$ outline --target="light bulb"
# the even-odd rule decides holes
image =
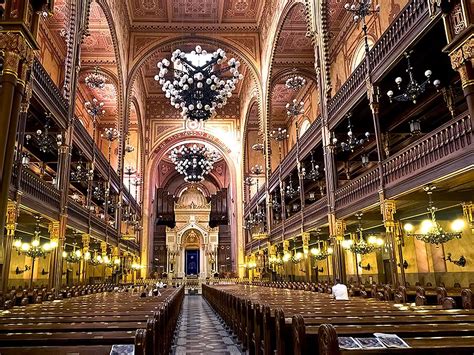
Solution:
[[[425,219],[427,220],[422,221],[421,225],[421,229],[420,227],[422,233],[427,233],[431,231],[433,227],[433,222],[431,220]]]
[[[62,257],[65,258],[67,257],[68,253],[65,251],[62,252]]]
[[[33,247],[38,247],[40,243],[39,239],[34,239],[31,244],[32,244]]]
[[[342,241],[341,240],[341,245],[344,249],[348,249],[352,246],[353,242],[351,239],[346,239]]]
[[[13,244],[14,247],[16,248],[20,248],[22,244],[21,240],[20,239],[16,239]]]
[[[327,253],[330,255],[334,254],[333,253],[333,248],[332,247],[328,247],[327,249]]]
[[[460,232],[464,229],[465,225],[465,223],[463,219],[457,219],[451,223],[451,229],[455,232]]]
[[[406,232],[412,232],[414,230],[414,226],[410,223],[406,223],[403,227]]]

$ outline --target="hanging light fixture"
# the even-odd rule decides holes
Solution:
[[[409,121],[409,126],[411,135],[416,136],[421,134],[421,123],[419,119],[416,119]]]
[[[51,113],[46,113],[46,118],[45,123],[42,129],[37,129],[34,135],[28,133],[25,137],[27,145],[30,141],[34,140],[39,149],[43,153],[47,153],[53,147],[54,143],[54,139],[50,136],[51,120]],[[56,138],[56,142],[59,147],[62,143],[62,134],[57,134]]]
[[[315,164],[313,151],[311,151],[311,158],[310,160],[311,168],[308,172],[303,166],[302,171],[303,177],[308,180],[310,180],[314,181],[318,180],[321,175],[319,169],[320,169],[319,165]]]
[[[275,191],[273,195],[272,204],[273,210],[277,213],[277,217],[279,214],[280,211],[281,213],[281,207],[282,207],[278,199],[278,197],[276,191]]]
[[[311,249],[310,252],[313,257],[318,261],[320,261],[324,260],[329,256],[333,254],[333,248],[329,247],[324,248],[325,243],[322,241],[318,241],[318,246]]]
[[[190,53],[186,53],[178,49],[173,52],[171,58],[173,64],[172,75],[170,79],[166,80],[171,62],[166,58],[157,64],[160,72],[154,77],[162,86],[165,95],[176,109],[181,109],[182,118],[200,121],[209,119],[216,114],[216,109],[225,106],[237,84],[243,77],[239,72],[240,62],[234,58],[228,59],[227,66],[223,66],[227,59],[225,51],[218,49],[211,54],[204,50],[199,45]],[[233,75],[230,79],[226,79],[221,75],[228,71]]]
[[[306,79],[303,77],[297,74],[297,69],[293,67],[292,72],[292,73],[285,83],[286,88],[296,91],[300,90],[306,83]]]
[[[89,88],[94,89],[103,89],[105,86],[106,81],[106,77],[101,73],[100,72],[98,67],[96,66],[93,71],[88,74],[85,78],[85,83]]]
[[[428,185],[423,188],[427,195],[429,200],[427,209],[429,218],[425,220],[421,223],[420,230],[421,233],[413,233],[414,227],[412,224],[408,223],[404,225],[404,229],[407,233],[408,236],[412,236],[426,243],[437,244],[435,245],[442,244],[454,239],[460,239],[462,235],[462,230],[464,225],[463,220],[456,220],[451,225],[453,232],[447,232],[437,223],[436,214],[437,209],[434,205],[432,197],[433,192],[437,187],[434,185]]]
[[[94,97],[91,101],[87,101],[84,105],[88,114],[92,117],[94,121],[96,121],[98,117],[103,116],[106,112],[104,108],[103,110],[104,103],[99,101]]]
[[[367,236],[367,241],[363,232],[362,224],[361,220],[364,213],[360,212],[355,214],[358,220],[358,225],[356,235],[356,240],[351,243],[344,243],[343,247],[347,248],[353,252],[353,253],[363,255],[371,253],[378,248],[382,247],[384,243],[383,239],[373,235]]]
[[[261,175],[263,173],[263,169],[262,165],[259,165],[257,164],[251,168],[251,170],[252,174],[257,175]],[[258,184],[258,179],[257,182]],[[258,191],[258,188],[257,189]]]
[[[288,103],[286,104],[287,114],[289,117],[295,117],[299,115],[304,113],[304,103],[303,101],[299,102],[295,99],[290,103]]]
[[[355,137],[353,131],[353,126],[351,120],[352,113],[348,113],[346,116],[348,119],[347,133],[347,137],[346,141],[340,142],[340,144],[333,131],[332,143],[334,146],[338,146],[343,152],[353,152],[357,147],[361,146],[369,140],[370,134],[368,131],[364,133],[364,137]]]
[[[219,159],[219,154],[215,151],[203,145],[192,144],[194,145],[182,145],[176,148],[172,149],[169,157],[175,165],[175,169],[182,175],[184,175],[184,181],[189,182],[196,183],[204,180],[205,175],[209,174],[212,170],[215,162]]]
[[[71,252],[67,252],[65,249],[62,254],[62,255],[65,260],[69,263],[78,263],[82,260],[83,256],[82,252],[80,249],[76,249],[77,245],[76,243],[73,243],[73,249]]]
[[[361,157],[361,161],[363,166],[366,167],[369,163],[370,162],[368,154],[362,154]]]
[[[427,87],[431,82],[432,70],[426,70],[424,74],[426,78],[422,83],[418,83],[418,81],[414,78],[413,69],[411,64],[410,57],[413,51],[409,51],[404,53],[404,55],[407,61],[407,67],[406,71],[409,76],[409,81],[405,89],[402,90],[401,83],[402,85],[403,80],[401,77],[397,77],[395,81],[397,88],[401,93],[398,95],[396,97],[394,91],[390,90],[387,93],[388,98],[389,96],[390,102],[394,100],[403,102],[410,101],[416,104],[417,100],[425,91]],[[432,84],[438,89],[441,84],[440,80],[435,79]]]
[[[300,186],[297,187],[297,189],[294,188],[292,180],[292,175],[290,175],[289,182],[287,186],[286,187],[286,196],[290,198],[291,199],[295,197],[299,192],[300,190]]]
[[[83,182],[93,177],[94,173],[95,172],[91,169],[88,170],[85,163],[82,160],[82,153],[79,153],[79,159],[77,163],[76,162],[76,167],[71,170],[70,176],[70,180],[74,182]]]
[[[290,137],[286,128],[278,127],[278,128],[271,131],[270,134],[270,138],[271,138],[278,142],[281,142]]]

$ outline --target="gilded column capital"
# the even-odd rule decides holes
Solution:
[[[462,205],[463,209],[463,213],[465,218],[469,224],[471,229],[474,230],[474,203],[472,202],[464,202]]]
[[[474,85],[474,76],[473,69],[474,63],[474,34],[473,34],[468,38],[459,46],[455,49],[449,53],[451,64],[453,69],[459,72],[461,80],[462,86],[464,88],[470,85]]]
[[[101,251],[103,256],[105,256],[107,253],[107,242],[103,241],[100,244]]]
[[[50,234],[50,240],[58,242],[60,238],[60,222],[58,221],[54,221],[49,223],[48,230]]]
[[[18,208],[17,204],[13,201],[8,201],[7,207],[6,222],[7,235],[9,236],[13,236],[15,234],[17,218],[18,216]]]
[[[288,252],[289,250],[290,240],[284,240],[283,243],[283,248],[284,252]]]
[[[90,238],[91,238],[90,234],[85,233],[83,234],[82,235],[82,239],[83,249],[89,249],[90,243]]]

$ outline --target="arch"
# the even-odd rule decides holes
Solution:
[[[277,46],[279,40],[283,29],[283,26],[291,12],[294,8],[298,6],[302,6],[305,8],[305,12],[307,12],[307,8],[303,2],[290,0],[285,6],[282,11],[276,27],[277,30],[275,35],[271,44],[271,49],[269,62],[269,66],[267,76],[265,92],[266,95],[265,100],[265,109],[267,113],[265,118],[264,127],[269,127],[270,114],[267,114],[270,112],[271,98],[271,90],[273,70],[274,70],[273,65],[275,59]],[[308,21],[308,16],[306,16],[306,20]],[[307,28],[309,25],[307,22]],[[266,137],[268,141],[269,137]],[[266,134],[268,135],[268,131]]]
[[[299,137],[300,139],[309,128],[311,125],[311,123],[309,119],[308,118],[304,118],[306,119],[302,122],[301,127],[299,133]]]
[[[365,56],[365,39],[362,39],[357,46],[352,56],[351,67],[351,72],[353,72],[360,63],[364,60]],[[371,36],[367,36],[367,41],[370,49],[372,48],[375,42],[375,41]]]
[[[248,143],[248,124],[250,119],[250,115],[255,105],[257,105],[258,111],[258,118],[260,123],[260,105],[257,100],[256,98],[252,98],[249,103],[244,118],[245,119],[243,127],[244,127],[243,131],[242,146],[241,150],[242,154],[242,171],[245,171],[245,167],[247,162],[246,148]]]

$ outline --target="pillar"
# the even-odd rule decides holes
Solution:
[[[333,275],[334,279],[338,279],[343,283],[347,282],[346,277],[345,264],[343,251],[341,243],[344,238],[344,234],[346,229],[346,224],[344,220],[340,219],[336,219],[333,215],[329,215],[329,221],[330,245],[332,246],[333,250],[332,260],[333,264]]]
[[[63,267],[62,266],[62,253],[64,249],[64,242],[65,238],[64,235],[61,239],[60,232],[60,221],[54,221],[49,223],[48,229],[50,237],[50,243],[51,243],[57,246],[52,250],[50,257],[49,276],[48,285],[50,289],[54,288],[56,290],[60,289],[61,284]]]
[[[102,258],[103,260],[107,255],[107,246],[108,248],[107,242],[103,241],[100,244],[100,246]],[[105,281],[106,277],[106,269],[107,267],[104,262],[104,264],[101,265],[103,266],[102,275],[103,281]]]
[[[381,212],[383,216],[383,220],[386,231],[386,241],[389,246],[390,268],[392,283],[394,287],[401,285],[405,285],[405,280],[403,265],[403,256],[402,252],[401,245],[396,235],[396,223],[394,219],[394,215],[396,212],[396,204],[395,200],[382,200],[381,203]],[[397,269],[397,249],[400,256],[400,271],[402,276],[400,281],[398,274]]]
[[[17,203],[13,201],[8,201],[7,208],[5,228],[7,233],[4,239],[3,237],[3,242],[4,260],[2,272],[2,285],[1,289],[4,295],[8,289],[8,285],[11,262],[11,254],[13,251],[13,240],[15,235],[16,225],[18,215],[19,211]]]
[[[311,281],[311,274],[312,270],[311,265],[311,257],[309,254],[309,247],[310,233],[308,232],[303,232],[302,235],[302,242],[304,259],[305,267],[305,277],[306,281]]]
[[[81,269],[82,271],[80,277],[80,281],[83,285],[88,283],[88,261],[86,257],[87,253],[90,253],[90,234],[85,233],[83,234],[82,235],[82,251],[83,257],[81,260]]]
[[[469,227],[474,234],[474,203],[470,202],[466,203],[465,201],[462,205],[463,209],[463,213],[465,218],[469,225]]]

